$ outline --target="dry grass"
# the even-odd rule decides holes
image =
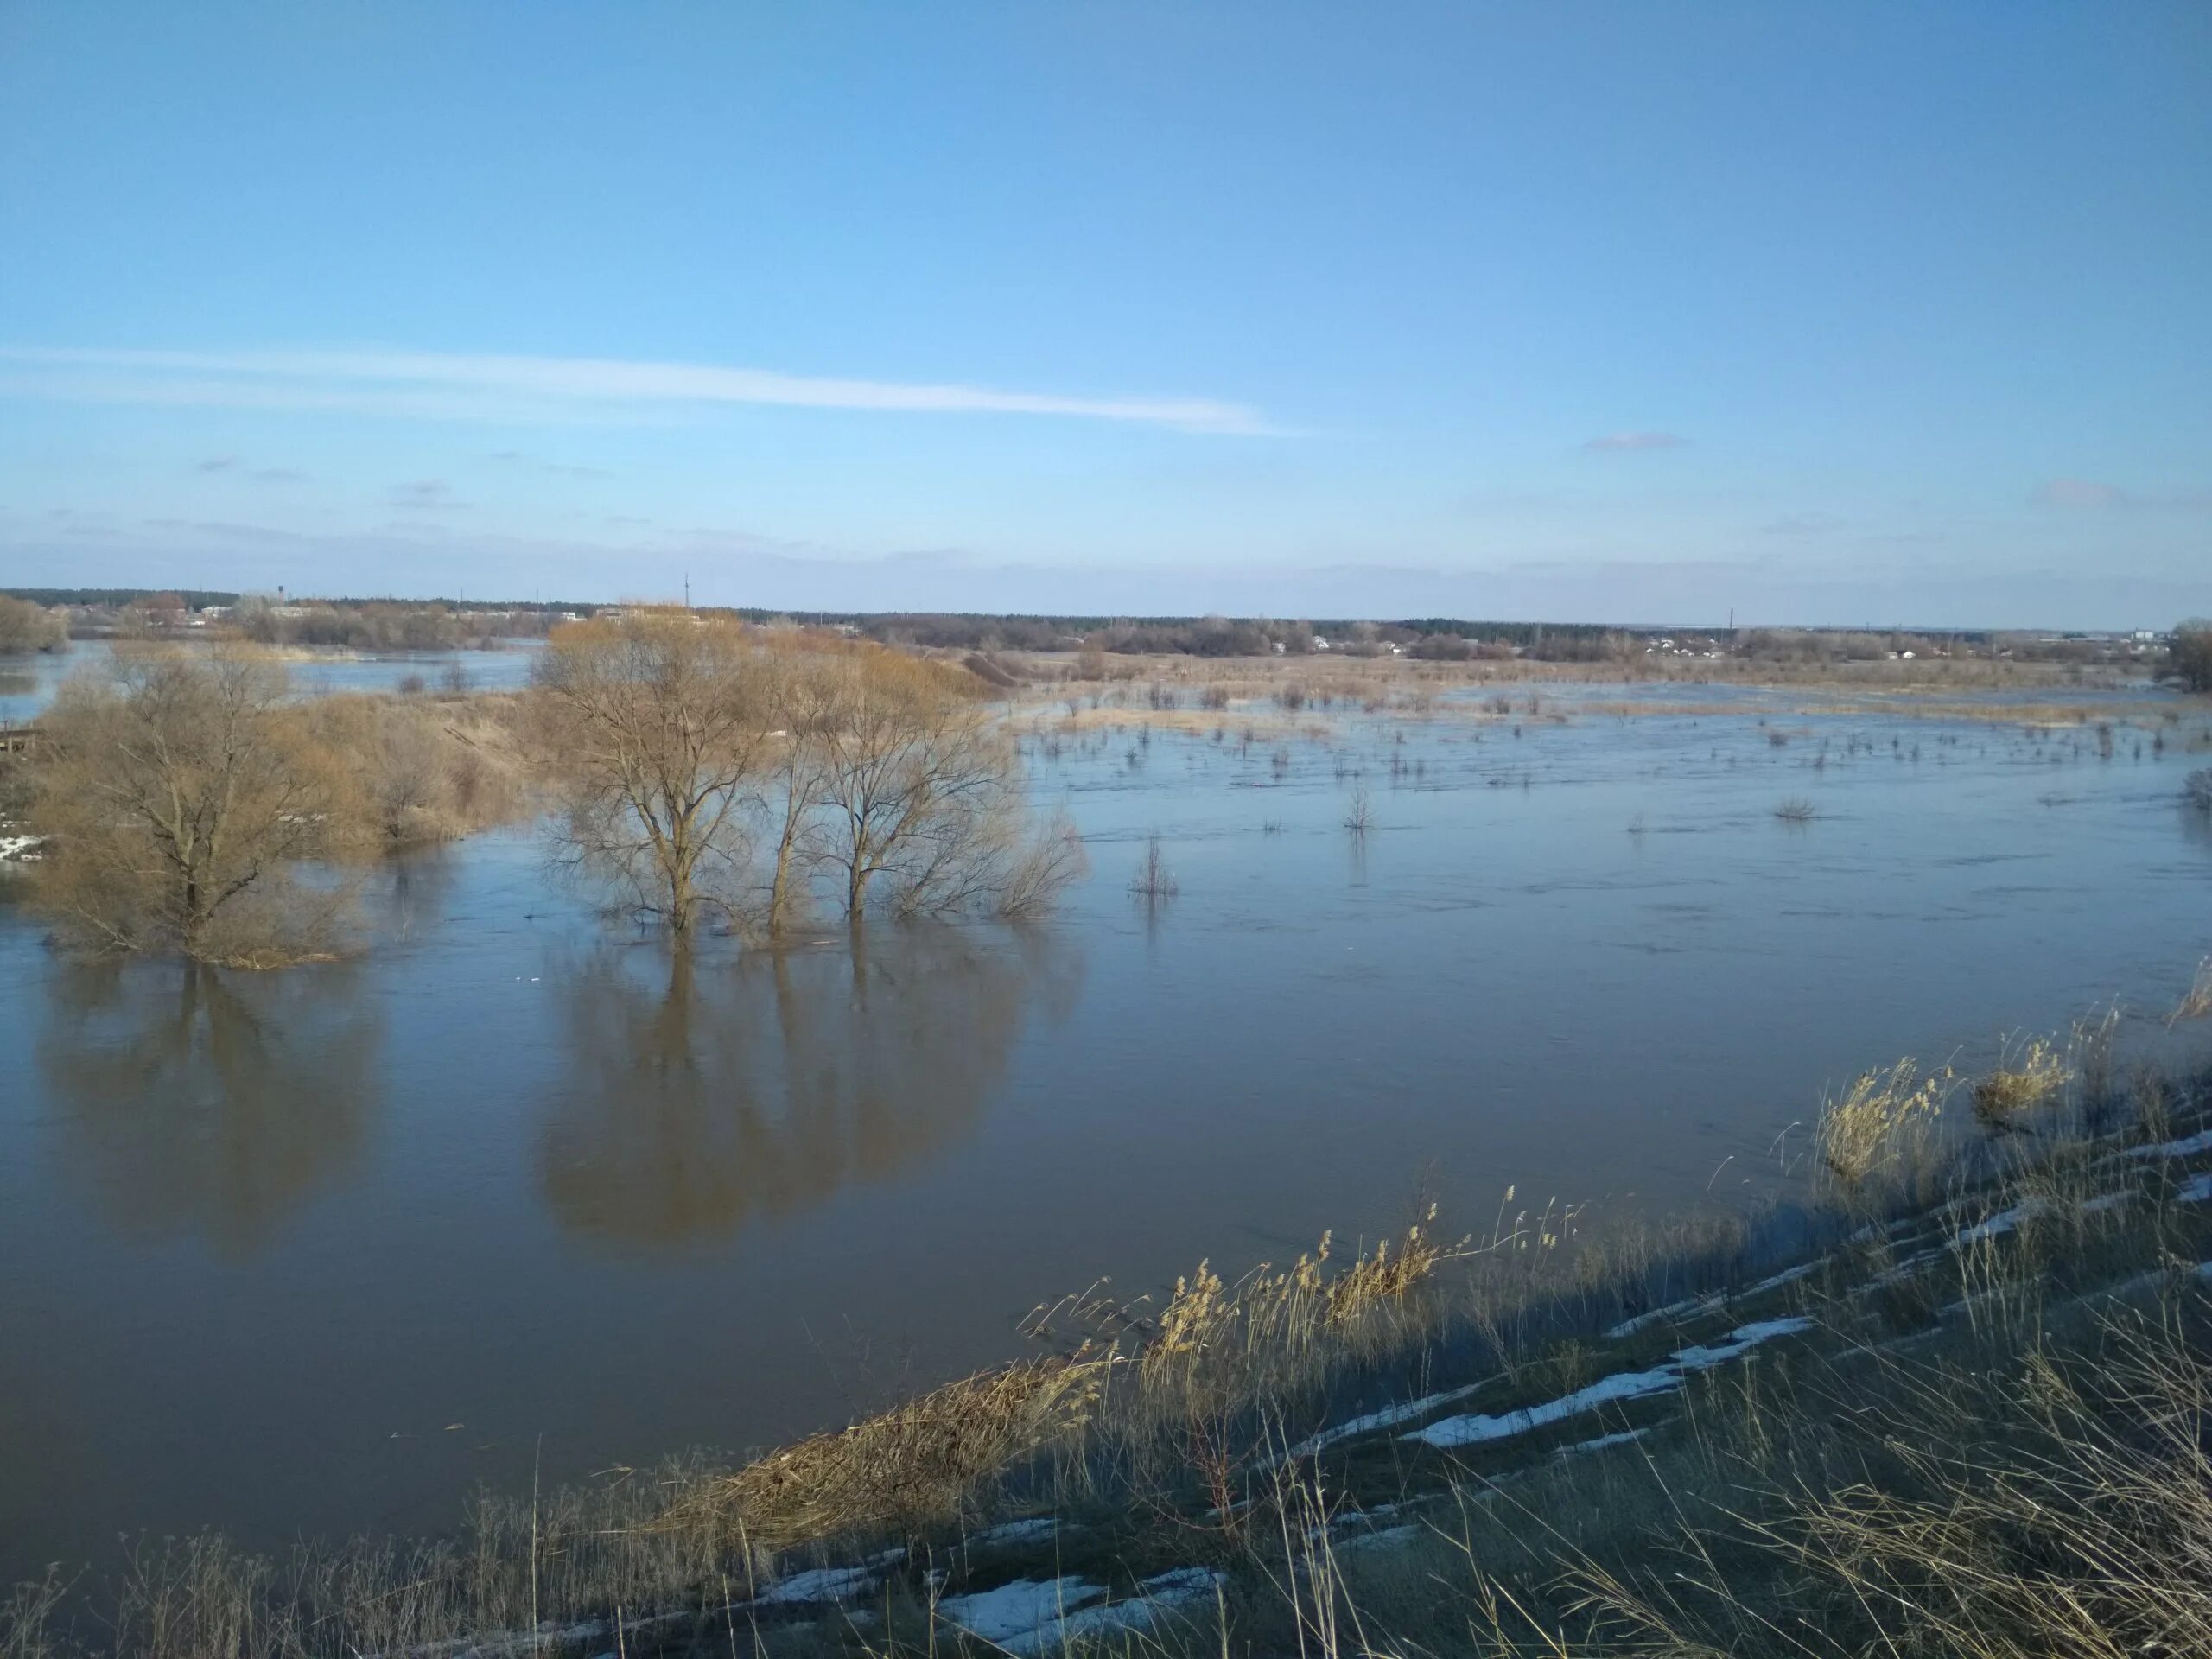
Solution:
[[[2198,965],[2192,983],[2165,1021],[2169,1028],[2183,1022],[2212,1016],[2212,957],[2207,957]]]
[[[1824,1099],[1815,1128],[1816,1147],[1822,1166],[1848,1190],[1862,1189],[1884,1173],[1892,1172],[1927,1150],[1954,1083],[1949,1067],[1923,1077],[1916,1061],[1909,1058],[1860,1075],[1841,1094]]]
[[[1796,823],[1810,823],[1819,816],[1817,808],[1810,799],[1802,797],[1789,797],[1779,803],[1774,810],[1774,817],[1784,822]]]
[[[1999,1065],[1975,1080],[1971,1090],[1972,1108],[1976,1120],[1987,1128],[2001,1130],[2015,1128],[2024,1116],[2053,1099],[2075,1077],[2075,1069],[2063,1053],[2041,1039],[2008,1039]]]
[[[861,1533],[911,1531],[957,1519],[980,1491],[1019,1459],[1080,1429],[1095,1416],[1112,1354],[1084,1349],[1072,1354],[1027,1360],[961,1379],[838,1433],[819,1435],[766,1456],[685,1495],[653,1524],[664,1529],[780,1549]]]

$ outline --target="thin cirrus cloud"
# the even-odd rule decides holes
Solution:
[[[383,351],[254,351],[222,353],[0,346],[0,395],[82,401],[347,410],[432,419],[623,419],[689,407],[754,405],[895,413],[1021,415],[1154,426],[1200,434],[1254,435],[1277,431],[1249,405],[1207,398],[1089,397],[1008,391],[953,383],[911,383],[799,375],[752,368],[603,359]]]
[[[442,480],[430,479],[414,481],[394,486],[390,498],[392,506],[417,511],[455,511],[466,508],[469,504],[458,499],[450,484]]]
[[[1589,439],[1580,446],[1582,452],[1597,454],[1611,454],[1664,450],[1685,447],[1689,440],[1671,432],[1636,430],[1618,432]]]
[[[2172,493],[2141,493],[2107,482],[2075,477],[2060,477],[2049,480],[2034,492],[2030,500],[2037,505],[2065,509],[2158,509],[2199,512],[2212,508],[2212,491],[2197,490]]]
[[[294,468],[267,467],[247,468],[238,455],[220,455],[202,460],[195,464],[193,470],[202,475],[235,474],[260,484],[282,484],[302,481],[306,475]]]
[[[2050,480],[2037,491],[2033,499],[2040,505],[2077,508],[2109,508],[2132,505],[2133,499],[2128,493],[2109,483],[2079,478],[2066,477]]]

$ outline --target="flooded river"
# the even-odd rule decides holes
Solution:
[[[1096,730],[1027,740],[1033,790],[1084,831],[1094,873],[1049,925],[874,927],[778,955],[715,945],[677,964],[661,944],[609,928],[550,878],[530,831],[506,831],[392,864],[367,894],[377,942],[358,960],[261,977],[60,958],[22,914],[0,909],[0,1573],[87,1558],[118,1535],[222,1524],[251,1540],[445,1523],[473,1482],[527,1487],[699,1444],[734,1450],[818,1428],[904,1389],[1016,1353],[1022,1313],[1104,1273],[1135,1294],[1208,1257],[1224,1268],[1400,1224],[1424,1194],[1465,1230],[1487,1230],[1503,1195],[1668,1208],[1777,1191],[1823,1086],[1905,1052],[1974,1064],[2013,1029],[2053,1030],[2114,995],[2163,1009],[2212,942],[2212,835],[2177,804],[2201,712],[2166,727],[2152,693],[2113,697],[2115,738],[1877,710],[1810,715],[1777,693],[1669,690],[1675,714],[1605,714],[1621,688],[1547,691],[1538,715],[1403,716],[1224,715],[1214,731]],[[1128,884],[1154,833],[1180,891],[1147,903]],[[1362,789],[1374,821],[1363,836],[1344,826]],[[1813,804],[1809,823],[1777,817],[1788,797]]]

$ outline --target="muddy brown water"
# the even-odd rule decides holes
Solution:
[[[1425,1194],[1465,1230],[1487,1230],[1503,1195],[1670,1209],[1784,1191],[1821,1087],[1904,1052],[1973,1065],[2014,1029],[2050,1030],[2113,995],[2163,1009],[2212,943],[2212,833],[2178,806],[2185,722],[2160,755],[2123,725],[2107,760],[2094,734],[1867,715],[1803,718],[1760,693],[1710,690],[1692,715],[1510,721],[1328,716],[1331,740],[1240,742],[1243,710],[1193,735],[1109,733],[1029,746],[1039,798],[1068,807],[1088,837],[1094,874],[1048,925],[871,926],[856,950],[839,929],[782,955],[714,945],[681,964],[550,881],[529,831],[506,832],[394,864],[366,895],[376,938],[358,960],[267,976],[64,960],[23,915],[0,907],[0,1573],[108,1557],[116,1536],[220,1524],[249,1540],[446,1525],[475,1482],[518,1490],[697,1445],[735,1450],[810,1431],[912,1388],[1019,1352],[1021,1314],[1103,1274],[1135,1294],[1208,1257],[1224,1268],[1399,1225]],[[1181,890],[1149,906],[1127,887],[1155,831]],[[1363,838],[1341,825],[1362,783],[1376,823]],[[2112,699],[2119,718],[2167,707],[2148,693]],[[1808,825],[1774,817],[1787,795],[1816,804]],[[1548,711],[1624,692],[1546,693]]]

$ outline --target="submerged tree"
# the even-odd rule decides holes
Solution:
[[[690,936],[709,913],[734,913],[740,903],[747,852],[744,807],[772,741],[772,702],[764,664],[739,623],[685,612],[648,611],[568,625],[553,634],[533,673],[537,734],[564,801],[565,844],[577,864],[609,880],[635,912],[660,919],[679,938]]]
[[[768,652],[779,747],[773,751],[761,799],[769,871],[766,921],[771,937],[780,936],[797,920],[805,906],[813,849],[813,828],[828,785],[827,741],[838,715],[842,666],[836,656],[772,634]]]
[[[2194,619],[2180,624],[2173,632],[2169,648],[2169,671],[2188,690],[2199,693],[2212,692],[2212,620]]]
[[[293,703],[283,668],[250,652],[119,648],[105,672],[73,677],[43,722],[48,739],[29,819],[52,849],[40,872],[38,899],[70,931],[101,945],[135,950],[174,949],[193,957],[254,967],[330,953],[346,895],[339,884],[301,885],[291,874],[296,861],[345,849],[359,817],[346,770],[312,739]]]
[[[60,616],[38,605],[6,595],[0,595],[0,655],[32,652],[51,652],[67,649],[68,632]]]
[[[556,630],[535,673],[536,734],[567,809],[563,839],[575,862],[609,878],[632,907],[685,936],[710,912],[779,935],[802,913],[818,880],[854,922],[874,908],[905,915],[966,909],[1020,916],[1040,911],[1083,867],[1081,842],[1062,819],[1033,830],[1014,747],[982,700],[983,684],[965,670],[881,646],[749,630],[735,621],[686,612],[643,612]]]
[[[1015,748],[977,697],[981,684],[964,671],[879,648],[843,658],[831,687],[820,737],[822,820],[816,842],[818,857],[835,873],[848,920],[860,922],[876,892],[886,893],[893,912],[904,916],[980,905],[1008,915],[1039,910],[1084,868],[1080,839],[1062,819],[1031,834]]]

